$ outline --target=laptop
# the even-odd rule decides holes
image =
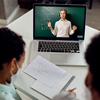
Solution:
[[[83,66],[87,64],[86,63],[84,59],[84,51],[85,45],[84,41],[85,33],[85,28],[86,10],[86,6],[84,5],[64,5],[42,4],[34,4],[33,11],[33,39],[31,53],[31,57],[30,62],[34,59],[39,55],[43,57],[48,60],[57,65],[79,65]],[[63,20],[64,18],[62,17],[65,17],[65,20]],[[52,30],[51,28],[52,26]]]

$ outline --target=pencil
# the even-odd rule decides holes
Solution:
[[[74,89],[67,90],[70,92],[74,91],[76,88],[72,88]]]

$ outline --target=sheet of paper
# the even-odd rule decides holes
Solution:
[[[66,71],[60,68],[54,64],[52,63],[40,56],[38,56],[32,61],[31,65],[30,63],[28,67],[25,67],[27,68],[23,71],[26,73],[38,80],[42,82],[46,85],[50,87],[52,87],[65,75]]]
[[[76,93],[76,99],[79,100],[86,100],[85,93],[85,88],[84,81],[83,83],[80,79],[76,78],[70,83],[70,84],[67,88],[66,90],[68,91],[70,89],[77,88],[73,91]]]

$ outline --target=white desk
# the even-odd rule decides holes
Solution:
[[[31,43],[33,38],[33,10],[30,11],[10,24],[7,27],[11,29],[24,37],[22,38],[24,39],[26,43],[26,47],[25,52],[26,50],[25,63],[23,65],[23,69],[29,64],[30,54],[31,47]],[[22,73],[22,74],[17,80],[14,84],[17,88],[29,96],[35,100],[35,98],[36,98],[40,100],[48,100],[48,98],[39,93],[29,87],[36,81],[36,80],[23,72]],[[74,75],[83,80],[85,79],[87,73],[87,69],[89,69],[85,66],[86,67],[78,66],[59,66],[68,72]],[[94,35],[99,34],[99,31],[90,27],[86,26],[86,31],[85,29],[86,36],[85,34],[86,47],[90,42],[91,37],[96,36]]]

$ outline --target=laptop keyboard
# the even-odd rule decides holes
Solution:
[[[55,52],[68,53],[80,53],[79,48],[79,43],[77,42],[58,42],[44,41],[39,41],[38,50],[38,52]]]

